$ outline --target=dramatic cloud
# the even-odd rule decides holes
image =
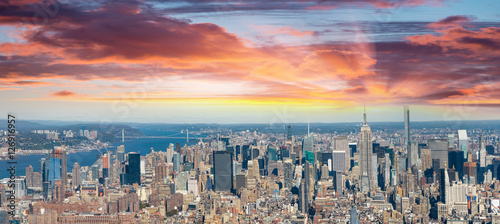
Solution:
[[[247,37],[240,27],[227,27],[203,21],[201,14],[196,14],[197,23],[187,19],[191,14],[174,14],[196,10],[203,13],[224,6],[221,11],[259,11],[296,9],[305,11],[355,7],[383,9],[438,4],[442,1],[411,0],[401,1],[382,0],[292,1],[190,1],[179,8],[168,8],[169,4],[159,1],[103,1],[86,3],[62,2],[45,2],[45,9],[31,1],[0,3],[0,23],[17,28],[10,41],[0,42],[0,90],[9,91],[14,88],[40,88],[49,93],[50,99],[98,101],[115,100],[123,96],[145,101],[264,105],[284,103],[284,104],[354,106],[364,101],[383,105],[406,104],[455,104],[461,101],[482,104],[494,104],[500,93],[497,89],[485,88],[489,83],[500,83],[500,28],[490,24],[477,27],[473,16],[450,16],[433,23],[413,22],[391,22],[379,23],[380,29],[374,32],[375,38],[365,37],[370,24],[342,22],[311,27],[307,24],[300,26],[286,24],[279,21],[263,25],[248,23],[263,35],[275,38],[291,39],[293,44],[270,41],[262,44]],[[91,96],[79,94],[86,92],[64,83],[85,81],[97,89]],[[341,40],[331,40],[325,35],[334,32],[344,33]],[[400,35],[386,38],[385,33]],[[36,13],[44,13],[45,17],[35,17]],[[116,86],[101,82],[117,82]],[[131,94],[135,87],[140,94]],[[306,41],[313,38],[313,44]]]
[[[432,45],[441,47],[446,54],[455,54],[467,57],[473,57],[485,59],[485,57],[489,57],[500,56],[500,27],[491,27],[481,28],[478,30],[473,30],[462,27],[462,21],[468,22],[471,20],[466,17],[460,16],[452,16],[435,23],[429,24],[429,27],[434,27],[439,34],[440,35],[435,35],[431,34],[411,36],[406,38],[415,44],[424,45]]]
[[[71,97],[79,95],[77,93],[66,90],[64,90],[60,91],[51,93],[51,96],[60,97]]]
[[[459,27],[470,24],[473,20],[477,19],[477,18],[473,16],[456,15],[454,16],[450,16],[446,18],[433,23],[428,24],[427,27],[434,29],[440,29],[452,27]]]

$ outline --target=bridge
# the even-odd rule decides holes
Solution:
[[[186,134],[185,136],[181,136],[181,134],[185,134],[182,131],[178,133],[166,136],[125,136],[125,131],[123,128],[122,131],[115,134],[115,137],[118,138],[122,138],[122,142],[124,142],[125,139],[134,139],[143,138],[162,139],[186,139],[186,142],[189,142],[190,135],[189,134],[189,130],[186,129]],[[197,137],[198,139],[202,136],[196,135],[192,135],[191,137],[196,139]],[[121,132],[121,136],[117,135]]]

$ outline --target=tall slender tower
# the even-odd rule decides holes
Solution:
[[[73,185],[73,189],[77,188],[80,184],[80,166],[78,162],[75,162],[72,171]]]
[[[411,141],[410,134],[410,116],[409,107],[410,106],[406,105],[404,107],[404,115],[405,133],[405,141],[406,149],[408,150],[410,147],[410,139]]]
[[[486,146],[485,146],[483,133],[481,133],[479,145],[480,149],[479,154],[480,158],[479,156],[480,167],[486,167]]]
[[[63,145],[62,150],[62,158],[61,171],[62,175],[61,173],[63,184],[63,191],[65,191],[67,187],[67,156],[66,152],[65,145]]]
[[[366,112],[365,108],[364,115],[364,122],[361,128],[360,133],[359,147],[360,153],[360,181],[361,185],[360,188],[361,192],[365,193],[371,190],[376,188],[375,184],[371,184],[376,180],[373,180],[375,175],[373,175],[374,170],[372,170],[373,156],[373,152],[372,135],[370,127],[367,125]]]

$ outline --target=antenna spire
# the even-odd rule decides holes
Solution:
[[[364,115],[363,113],[364,125],[368,124],[367,123],[366,114],[366,106],[364,103]]]
[[[308,119],[308,137],[310,134],[310,125],[309,116]]]

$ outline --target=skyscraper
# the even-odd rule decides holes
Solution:
[[[50,159],[50,158],[47,154],[47,159],[45,158],[41,158],[39,162],[39,166],[40,166],[39,170],[42,176],[42,182],[48,181],[49,172],[49,168],[50,164],[49,165]]]
[[[445,204],[449,203],[450,199],[450,183],[449,179],[448,168],[441,168],[440,171],[441,173],[440,178],[441,176],[440,185],[440,191],[441,201]]]
[[[465,130],[458,130],[459,143],[458,144],[459,150],[465,151],[464,152],[464,159],[467,159],[468,149],[468,140],[467,131]]]
[[[25,175],[26,173],[26,186],[29,187],[33,187],[33,168],[30,164],[25,170],[26,170]]]
[[[435,169],[444,168],[445,168],[445,164],[448,164],[448,143],[447,139],[429,139],[428,141],[428,145],[431,150],[431,157],[434,161],[434,159],[439,159],[439,167],[435,167]]]
[[[63,184],[62,180],[56,180],[54,184],[53,196],[52,196],[54,201],[59,202],[59,203],[63,202],[65,197],[65,193]]]
[[[343,179],[342,172],[334,172],[334,184],[335,190],[338,194],[339,195],[343,195]]]
[[[52,183],[51,184],[52,188],[54,188],[54,180],[61,179],[61,156],[60,151],[58,151],[54,149],[51,154],[50,156],[50,160],[49,164],[50,164],[49,170],[48,181]]]
[[[345,153],[345,169],[348,170],[350,169],[350,150],[349,146],[348,137],[344,135],[340,135],[342,136],[335,136],[333,139],[333,150],[336,151],[344,151]]]
[[[172,157],[173,169],[174,172],[180,172],[180,154],[176,152],[177,153],[174,153]]]
[[[365,193],[376,187],[375,185],[371,184],[373,176],[372,172],[373,152],[372,135],[370,127],[367,125],[366,112],[365,110],[364,115],[364,122],[361,128],[360,133],[359,147],[360,155],[360,179],[361,187],[360,185],[361,192]]]
[[[306,181],[302,179],[299,188],[299,204],[298,208],[301,213],[307,213],[308,209],[308,191]]]
[[[67,185],[67,153],[64,145],[63,144],[61,155],[62,153],[61,158],[62,162],[61,166],[62,180],[63,188],[63,193],[65,192]]]
[[[410,148],[411,135],[410,132],[410,116],[409,107],[410,106],[406,105],[404,107],[404,116],[405,134],[405,141],[406,149],[409,150]]]
[[[486,167],[486,146],[485,146],[483,133],[481,133],[479,145],[479,157],[480,167]]]
[[[460,180],[462,180],[463,174],[463,166],[465,161],[464,160],[463,151],[459,150],[452,150],[448,152],[448,168],[450,168],[455,169],[455,170],[458,174]]]
[[[140,154],[133,152],[128,154],[128,162],[127,169],[126,173],[127,173],[128,184],[131,185],[135,183],[141,184],[140,167]]]
[[[117,150],[116,154],[118,161],[123,162],[125,161],[125,152],[124,145],[119,145],[121,146],[117,146]]]
[[[214,151],[213,153],[214,187],[214,191],[231,191],[233,188],[233,153],[228,151]],[[253,164],[258,165],[259,164]]]
[[[335,171],[340,171],[340,172],[344,171],[346,167],[345,164],[345,158],[346,154],[345,151],[333,151],[332,154],[332,170]]]
[[[294,167],[291,161],[292,160],[286,160],[284,164],[284,187],[290,189],[293,187],[293,183],[292,185],[294,174],[294,170],[293,169]]]
[[[302,151],[303,155],[305,155],[305,151],[309,151],[312,152],[313,150],[313,144],[314,142],[313,135],[309,135],[305,137],[304,138],[302,142]]]
[[[102,157],[102,170],[103,178],[105,178],[109,177],[109,157],[107,153],[105,153]]]
[[[408,167],[410,167],[417,164],[418,158],[418,143],[415,141],[410,141],[410,144],[407,151],[408,165]]]
[[[81,183],[80,178],[80,166],[78,162],[75,162],[72,170],[73,186],[73,188],[77,188],[80,184]]]

